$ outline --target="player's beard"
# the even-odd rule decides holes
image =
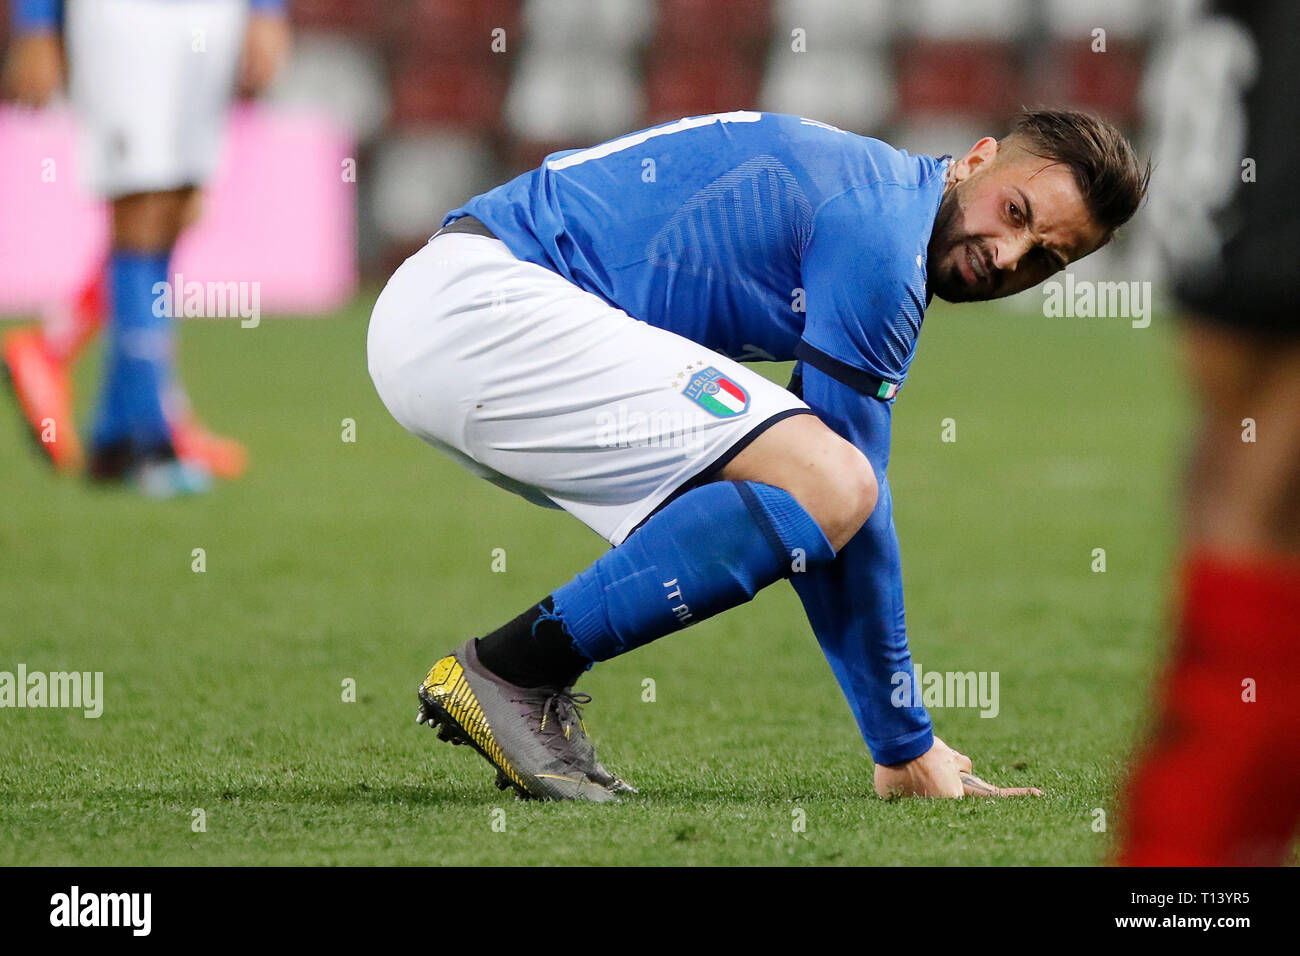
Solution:
[[[955,182],[944,193],[933,226],[927,252],[927,284],[929,292],[949,302],[962,302],[986,300],[995,297],[992,291],[972,289],[958,268],[957,257],[962,254],[961,247],[968,243],[981,244],[978,239],[969,235],[959,197],[964,184]]]

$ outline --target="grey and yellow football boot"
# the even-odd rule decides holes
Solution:
[[[581,721],[580,705],[590,701],[589,695],[574,693],[572,688],[521,688],[502,680],[480,664],[473,638],[435,664],[420,687],[417,721],[437,729],[439,738],[458,745],[468,743],[496,768],[498,788],[513,787],[521,796],[605,802],[616,800],[619,793],[636,791],[600,765]]]

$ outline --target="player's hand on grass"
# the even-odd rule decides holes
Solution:
[[[1007,797],[1020,796],[1042,796],[1041,790],[1032,787],[1016,788],[1002,788],[991,785],[974,775],[970,758],[949,747],[936,736],[931,750],[907,763],[889,766],[876,765],[874,781],[876,792],[883,798],[898,796],[936,797],[954,799],[966,796]]]
[[[244,97],[254,97],[265,91],[287,58],[290,42],[290,33],[287,19],[281,15],[255,13],[249,16],[239,74],[239,94]]]
[[[20,104],[35,108],[43,107],[61,89],[63,82],[63,57],[59,37],[53,32],[41,31],[19,36],[13,40],[5,63],[3,83],[4,96]]]

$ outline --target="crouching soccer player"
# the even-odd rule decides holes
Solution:
[[[874,759],[877,793],[950,797],[1039,793],[1033,789],[999,789],[971,776],[971,761],[936,738],[924,707],[891,705],[892,675],[913,672],[904,625],[900,562],[887,475],[892,401],[906,376],[930,296],[956,301],[991,299],[1028,288],[1101,246],[1137,210],[1149,176],[1115,128],[1089,115],[1060,111],[1025,112],[1005,139],[984,138],[958,160],[920,156],[801,117],[743,111],[686,118],[587,149],[554,153],[539,167],[449,212],[439,233],[397,270],[376,303],[368,335],[368,365],[379,395],[399,424],[483,477],[540,504],[566,509],[615,546],[591,566],[509,623],[438,660],[419,689],[419,720],[438,727],[441,738],[474,746],[497,770],[498,785],[537,797],[610,801],[629,786],[599,763],[579,717],[575,680],[588,668],[751,599],[761,588],[790,577]],[[789,391],[740,364],[744,359],[798,360]],[[648,423],[631,441],[610,440],[609,422]]]

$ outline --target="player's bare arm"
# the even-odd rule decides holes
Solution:
[[[291,39],[288,21],[283,13],[256,10],[250,13],[239,70],[238,94],[248,98],[264,93],[288,57]]]
[[[17,36],[12,40],[5,60],[2,86],[5,97],[27,107],[38,108],[46,105],[63,86],[64,65],[62,49],[58,34],[52,30],[39,30]]]

